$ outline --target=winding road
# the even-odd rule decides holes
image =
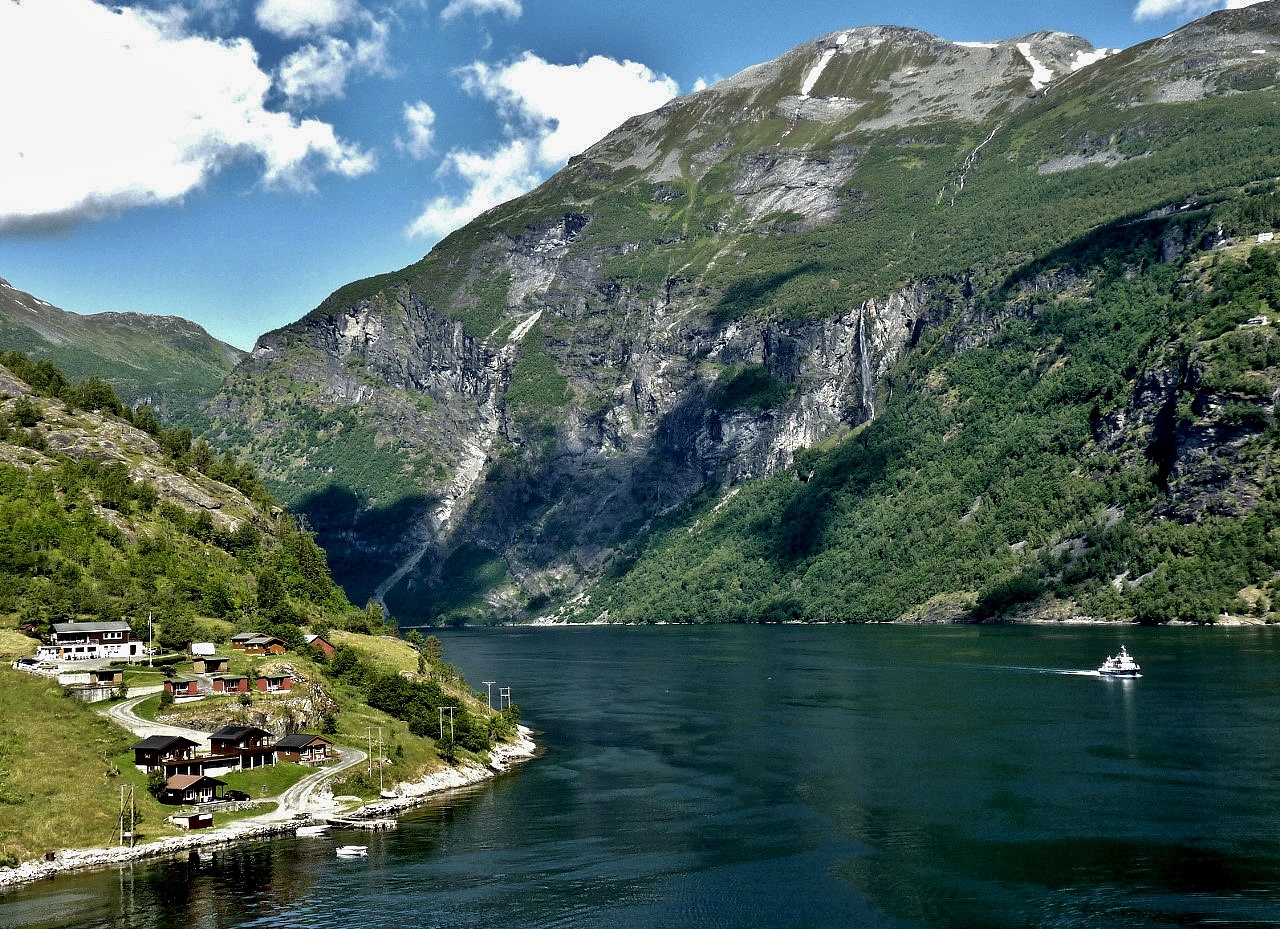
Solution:
[[[336,775],[366,760],[367,754],[359,749],[334,746],[339,759],[337,764],[318,769],[309,773],[277,797],[278,806],[275,810],[236,821],[238,825],[250,826],[311,815],[335,812],[333,801],[322,793],[323,786]],[[173,735],[182,736],[196,742],[207,751],[209,746],[209,733],[187,728],[153,722],[139,716],[135,711],[136,706],[161,688],[146,688],[146,692],[100,711],[115,722],[142,738],[157,735]]]

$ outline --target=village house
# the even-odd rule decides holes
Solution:
[[[274,745],[278,761],[290,761],[305,764],[323,764],[329,760],[332,743],[322,736],[305,733],[297,733],[283,737]]]
[[[230,640],[232,647],[238,650],[244,650],[246,642],[257,637],[260,633],[250,632],[241,632],[233,635]]]
[[[165,691],[176,698],[174,699],[200,697],[200,682],[198,678],[186,676],[180,676],[165,681],[163,686]]]
[[[265,655],[274,655],[283,654],[287,649],[285,642],[277,637],[262,633],[247,632],[235,633],[231,638],[231,644],[234,649],[243,650],[246,654]]]
[[[193,671],[197,674],[215,674],[227,672],[229,668],[229,658],[220,656],[198,656],[193,659]]]
[[[144,771],[149,772],[167,762],[178,760],[193,760],[198,743],[184,737],[175,735],[155,735],[147,738],[133,746],[135,765]]]
[[[200,804],[222,799],[226,786],[224,781],[204,775],[175,775],[168,778],[164,789],[158,798],[162,803],[173,804]]]
[[[90,683],[97,686],[109,686],[114,687],[123,684],[123,670],[118,668],[102,668],[90,670]]]
[[[49,644],[40,646],[35,657],[40,660],[68,661],[137,658],[144,656],[145,644],[133,637],[129,624],[122,621],[104,622],[75,622],[55,623],[51,631]]]
[[[83,674],[59,675],[59,681],[68,685],[67,694],[84,702],[96,702],[112,698],[123,685],[123,670],[114,668],[92,669]]]
[[[306,634],[305,639],[307,644],[320,650],[328,659],[332,659],[336,649],[325,637],[313,634]]]
[[[281,672],[263,673],[257,677],[255,684],[258,691],[263,692],[278,692],[291,690],[292,679],[289,674]]]
[[[245,770],[275,764],[276,748],[269,743],[272,734],[258,727],[228,725],[214,732],[210,737],[211,752],[215,755],[236,759],[236,767]]]
[[[250,680],[246,675],[236,674],[224,674],[213,677],[212,682],[212,689],[214,693],[249,693],[251,689]]]

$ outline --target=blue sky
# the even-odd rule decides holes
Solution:
[[[298,319],[345,282],[411,264],[448,232],[490,206],[531,188],[621,121],[824,34],[860,25],[891,24],[916,27],[956,41],[1002,40],[1046,28],[1076,33],[1098,47],[1126,47],[1165,33],[1204,13],[1247,0],[1052,0],[1020,5],[997,0],[904,0],[896,4],[813,0],[794,6],[771,0],[390,0],[137,0],[108,7],[88,0],[0,0],[0,243],[0,275],[18,288],[74,312],[128,311],[185,316],[244,349],[260,334]]]

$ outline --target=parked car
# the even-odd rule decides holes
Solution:
[[[233,801],[247,801],[251,799],[251,795],[244,791],[231,789],[224,792],[225,799]]]

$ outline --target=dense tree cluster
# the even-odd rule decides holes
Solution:
[[[324,552],[290,515],[280,515],[251,467],[227,455],[217,458],[203,441],[192,442],[189,430],[164,428],[146,406],[134,412],[121,405],[108,385],[92,377],[72,386],[53,365],[8,352],[0,360],[42,397],[119,417],[155,437],[174,469],[193,468],[246,492],[256,504],[262,529],[246,518],[233,528],[220,527],[206,509],[192,512],[162,498],[154,485],[134,478],[124,462],[70,457],[43,449],[53,468],[25,468],[0,463],[0,611],[18,614],[44,632],[54,622],[76,619],[129,620],[139,635],[146,636],[148,616],[155,618],[160,646],[181,649],[196,637],[225,637],[225,627],[201,628],[201,620],[223,619],[237,626],[272,631],[294,646],[302,644],[298,623],[321,618],[367,630],[368,616],[354,609],[330,578]],[[26,396],[15,398],[6,415],[0,415],[0,441],[37,446],[42,405]]]
[[[745,485],[731,501],[698,500],[625,550],[591,605],[616,620],[683,621],[890,620],[935,597],[951,597],[977,619],[995,617],[1047,596],[1069,598],[1093,615],[1157,623],[1178,619],[1212,622],[1226,610],[1268,616],[1280,563],[1280,484],[1268,481],[1245,517],[1180,506],[1177,473],[1180,449],[1195,437],[1233,443],[1230,461],[1247,472],[1280,454],[1280,433],[1272,400],[1280,383],[1280,340],[1274,325],[1255,324],[1280,304],[1280,267],[1271,246],[1258,246],[1245,258],[1190,251],[1175,262],[1159,261],[1159,243],[1170,227],[1127,224],[1098,233],[973,294],[972,311],[997,322],[988,345],[958,347],[949,337],[954,315],[930,333],[890,374],[891,390],[878,417],[839,443],[798,452],[792,470]],[[1154,370],[1171,382],[1153,402],[1149,434],[1116,432]],[[1212,213],[1187,221],[1212,228]],[[1043,287],[1044,279],[1067,280],[1067,287]],[[1271,203],[1262,205],[1269,221],[1277,218]]]
[[[518,708],[513,704],[489,716],[474,714],[456,698],[447,694],[435,676],[440,675],[457,680],[452,669],[440,659],[439,641],[432,635],[423,645],[423,663],[431,668],[431,676],[413,679],[399,673],[380,670],[361,657],[358,651],[348,646],[339,646],[326,669],[333,678],[360,688],[367,703],[393,717],[408,722],[410,732],[416,736],[434,739],[438,744],[442,757],[451,758],[455,745],[473,752],[485,751],[498,740],[510,736],[519,718]]]

